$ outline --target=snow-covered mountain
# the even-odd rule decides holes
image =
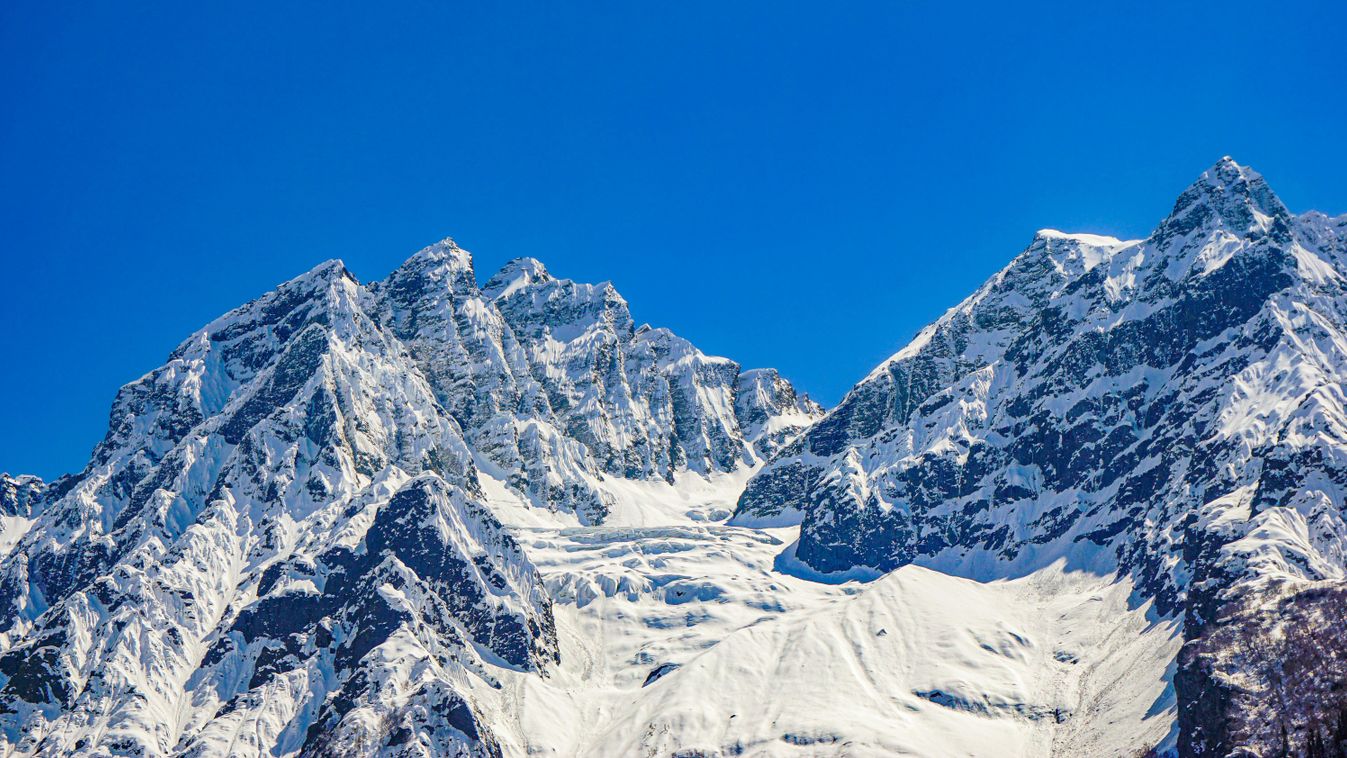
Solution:
[[[764,399],[761,415],[741,429],[736,403],[741,368],[729,359],[707,356],[669,330],[635,326],[626,303],[611,284],[588,285],[552,277],[537,259],[514,259],[479,288],[469,255],[448,240],[420,251],[384,281],[371,286],[380,320],[407,346],[446,411],[456,420],[483,464],[540,507],[574,512],[587,524],[601,523],[613,503],[600,484],[604,477],[672,480],[680,470],[703,474],[730,472],[757,465],[785,435],[794,434],[821,415],[817,406],[795,400],[790,384],[783,384],[789,398],[776,405]],[[757,399],[744,402],[745,413],[755,414]],[[762,431],[768,420],[780,429]],[[754,382],[755,373],[745,372],[745,382]]]
[[[1344,704],[1341,678],[1325,675],[1292,682],[1261,681],[1234,642],[1253,633],[1226,627],[1259,617],[1239,611],[1339,584],[1347,567],[1347,530],[1342,513],[1347,484],[1347,424],[1343,378],[1347,363],[1347,217],[1289,213],[1260,175],[1224,158],[1181,194],[1171,214],[1146,240],[1130,241],[1044,230],[1004,269],[855,386],[832,412],[787,447],[750,481],[737,506],[736,524],[801,524],[795,558],[817,571],[888,570],[912,563],[983,580],[1028,575],[1054,565],[1125,578],[1159,618],[1182,618],[1188,641],[1177,681],[1182,754],[1224,755],[1236,746],[1277,750],[1283,725],[1292,752],[1308,744],[1311,721],[1327,728]],[[1267,705],[1283,689],[1322,709]],[[1310,612],[1344,620],[1344,608],[1337,599]]]
[[[51,481],[0,476],[0,739],[5,755],[1109,756],[1309,753],[1347,735],[1347,531],[1342,512],[1347,474],[1347,217],[1290,213],[1258,174],[1225,158],[1201,176],[1145,241],[1043,231],[1002,271],[863,379],[827,414],[776,372],[705,355],[670,331],[637,325],[615,288],[556,279],[535,259],[518,258],[480,284],[470,255],[448,239],[418,252],[384,280],[365,285],[331,261],[205,326],[158,368],[119,392],[105,437],[82,472]]]
[[[329,262],[211,323],[181,344],[164,365],[119,391],[105,438],[84,470],[47,488],[32,477],[0,480],[8,550],[0,571],[0,721],[7,754],[176,755],[499,755],[510,714],[483,708],[510,673],[547,677],[560,661],[552,601],[534,564],[494,510],[493,498],[570,523],[600,523],[612,504],[611,479],[669,482],[751,470],[790,429],[812,422],[819,411],[777,380],[768,400],[744,399],[752,429],[741,429],[737,414],[738,364],[701,353],[668,331],[633,326],[626,304],[610,285],[583,285],[550,277],[536,260],[516,260],[479,289],[469,255],[447,240],[420,252],[385,280],[363,287],[338,261]]]

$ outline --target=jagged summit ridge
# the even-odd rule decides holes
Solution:
[[[552,278],[542,262],[532,258],[525,257],[514,259],[508,262],[495,274],[487,282],[483,287],[483,293],[492,300],[507,296],[517,289],[540,283],[548,282]]]
[[[328,261],[213,321],[177,346],[165,365],[120,389],[106,433],[84,470],[47,486],[26,478],[0,480],[10,551],[0,564],[0,735],[19,754],[102,754],[108,750],[151,755],[329,754],[339,744],[365,754],[499,756],[504,716],[480,708],[481,698],[501,687],[502,670],[547,675],[561,655],[550,600],[535,567],[494,511],[482,482],[512,490],[524,503],[572,523],[600,522],[608,509],[605,478],[665,479],[721,473],[756,464],[766,455],[741,431],[735,411],[738,364],[704,355],[665,329],[636,334],[625,302],[610,285],[587,285],[551,278],[537,262],[516,262],[510,287],[483,292],[470,255],[448,239],[415,253],[385,280],[363,285],[337,260]],[[816,408],[791,408],[786,434],[812,421]]]
[[[537,259],[519,258],[508,262],[479,289],[468,256],[458,248],[434,246],[414,256],[386,280],[371,286],[383,319],[411,351],[444,406],[459,423],[479,456],[505,473],[509,485],[540,507],[577,513],[587,523],[601,522],[610,505],[600,483],[603,476],[672,480],[682,470],[704,475],[755,465],[767,456],[743,436],[733,411],[739,366],[730,360],[707,356],[666,329],[636,330],[627,303],[610,283],[584,284],[553,277]],[[789,430],[799,431],[813,416],[796,414]]]

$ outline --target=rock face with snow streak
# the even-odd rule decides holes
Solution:
[[[551,604],[536,569],[484,500],[478,465],[493,467],[532,504],[598,522],[605,512],[602,477],[662,478],[730,470],[757,462],[761,455],[741,433],[734,410],[738,365],[704,355],[664,330],[635,329],[616,291],[550,279],[534,261],[512,265],[484,290],[477,286],[468,254],[447,241],[415,255],[386,280],[364,287],[338,261],[329,262],[207,325],[180,345],[165,364],[118,392],[106,436],[81,474],[59,480],[41,498],[44,507],[0,568],[0,739],[20,754],[263,755],[498,755],[508,716],[482,708],[482,695],[499,689],[503,670],[546,676],[560,658]],[[6,478],[4,507],[29,514],[40,482]]]
[[[1341,377],[1347,360],[1347,217],[1290,214],[1259,174],[1223,158],[1180,196],[1170,216],[1145,240],[1133,242],[1044,231],[1012,263],[854,387],[835,410],[782,451],[749,484],[739,503],[737,521],[801,520],[797,558],[817,570],[888,569],[914,562],[981,577],[1019,575],[1063,558],[1071,565],[1129,574],[1161,614],[1184,614],[1186,635],[1195,642],[1237,606],[1259,602],[1256,588],[1271,580],[1299,585],[1343,581],[1347,552],[1343,507],[1347,489],[1347,420]],[[1229,651],[1188,650],[1179,680],[1181,753],[1222,755],[1236,745],[1223,705],[1202,715],[1195,712],[1201,688],[1239,688],[1219,670]],[[1304,745],[1306,714],[1288,715],[1293,742]]]
[[[48,487],[39,477],[28,475],[12,476],[8,474],[0,474],[0,515],[26,517],[32,514],[34,506],[38,504]]]
[[[767,455],[773,454],[824,415],[823,409],[807,395],[797,394],[793,386],[774,369],[753,369],[740,374],[736,390],[735,411],[741,429],[759,451]]]

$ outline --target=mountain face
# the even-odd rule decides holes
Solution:
[[[599,484],[604,477],[672,480],[680,470],[704,474],[733,471],[761,463],[783,436],[796,433],[822,414],[816,405],[800,404],[787,383],[791,401],[766,408],[758,427],[770,420],[781,428],[765,435],[755,426],[741,428],[736,406],[740,367],[727,359],[707,356],[668,330],[634,325],[626,302],[610,284],[590,285],[552,277],[538,260],[513,260],[479,288],[469,255],[448,241],[417,253],[385,281],[370,286],[380,300],[379,319],[410,350],[446,411],[457,421],[474,450],[538,507],[576,513],[586,525],[602,522],[612,503]]]
[[[756,466],[784,437],[820,413],[774,374],[744,374],[730,360],[708,357],[666,330],[634,327],[625,302],[610,285],[584,285],[552,278],[536,260],[516,260],[479,288],[467,253],[447,240],[418,253],[384,281],[361,286],[339,261],[329,262],[209,324],[177,347],[166,364],[121,389],[113,405],[108,432],[83,471],[46,487],[34,478],[0,479],[0,507],[23,522],[0,571],[0,732],[11,751],[47,755],[501,755],[500,713],[484,709],[514,671],[547,678],[561,659],[552,603],[535,566],[489,504],[481,482],[491,480],[528,506],[590,524],[604,520],[612,497],[602,488],[606,478],[665,481]]]
[[[798,395],[793,386],[774,369],[755,369],[739,374],[735,398],[735,414],[741,430],[756,450],[767,455],[773,454],[823,415],[823,409],[806,395]]]
[[[26,517],[32,514],[35,505],[39,503],[46,489],[46,485],[40,478],[29,475],[14,477],[4,473],[0,478],[0,515]]]
[[[1285,638],[1284,629],[1338,629],[1347,615],[1341,591],[1347,557],[1343,504],[1347,477],[1347,422],[1342,378],[1347,356],[1347,217],[1291,214],[1257,173],[1224,158],[1181,194],[1170,216],[1144,241],[1044,231],[1004,269],[855,386],[834,410],[780,451],[749,483],[737,506],[736,524],[800,523],[796,558],[816,571],[835,572],[863,567],[887,571],[911,562],[981,579],[1024,575],[1055,563],[1128,577],[1160,616],[1181,616],[1186,640],[1175,682],[1179,700],[1180,754],[1222,756],[1237,748],[1305,750],[1319,727],[1328,728],[1344,707],[1341,633],[1304,637],[1298,653],[1262,646],[1268,660],[1256,666],[1243,659],[1246,646]],[[1320,649],[1333,666],[1306,665],[1303,650]],[[1283,607],[1286,619],[1269,620],[1268,607]]]

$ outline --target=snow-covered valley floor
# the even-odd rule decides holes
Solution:
[[[871,581],[824,582],[807,579],[788,558],[797,528],[749,529],[711,522],[732,506],[745,476],[727,475],[708,482],[691,476],[677,485],[623,482],[610,523],[600,528],[547,524],[548,517],[509,503],[509,492],[488,482],[488,493],[507,520],[517,514],[516,535],[542,573],[555,602],[563,663],[547,678],[506,673],[504,688],[478,692],[510,754],[574,756],[885,755],[954,756],[1131,755],[1151,745],[1173,743],[1174,706],[1169,667],[1182,641],[1178,622],[1155,617],[1147,604],[1129,609],[1130,584],[1057,564],[1014,580],[980,582],[912,565]]]

